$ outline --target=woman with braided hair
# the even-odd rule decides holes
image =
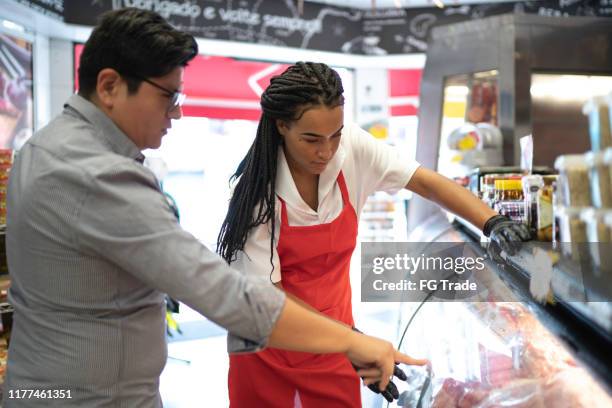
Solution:
[[[415,161],[401,157],[391,146],[378,142],[368,133],[353,124],[345,124],[343,114],[343,88],[339,75],[323,63],[299,62],[273,78],[261,97],[262,114],[254,142],[233,176],[237,181],[218,239],[218,251],[226,261],[245,273],[261,275],[286,292],[289,296],[338,321],[353,326],[349,272],[350,259],[356,244],[358,218],[367,197],[376,191],[394,192],[407,188],[442,205],[482,228],[503,244],[529,238],[524,230],[499,216],[464,188],[432,171],[423,168]],[[254,354],[230,356],[229,393],[231,407],[361,407],[359,378],[347,358],[342,355],[323,355],[268,349]]]

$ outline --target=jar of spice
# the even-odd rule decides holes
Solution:
[[[545,185],[542,176],[538,175],[529,175],[522,178],[522,183],[524,199],[525,213],[525,222],[535,235],[538,228],[539,213],[538,212],[538,204],[537,199],[539,190]]]
[[[603,156],[602,161],[603,161],[603,165],[607,170],[608,175],[608,179],[612,185],[612,147],[607,149],[603,152]],[[609,208],[612,207],[612,204],[607,207]],[[609,189],[610,187],[612,190],[612,188],[609,184]],[[612,192],[609,194],[612,195]]]
[[[555,162],[555,167],[559,173],[559,187],[561,195],[561,200],[564,206],[569,207],[586,207],[591,206],[591,197],[588,180],[588,166],[584,155],[562,155],[557,158]]]
[[[612,137],[610,123],[610,114],[608,102],[604,96],[598,96],[590,99],[583,105],[583,114],[587,115],[589,120],[589,132],[592,150],[598,152],[608,147],[612,146]]]
[[[610,251],[610,246],[612,235],[612,226],[606,224],[605,220],[609,213],[612,217],[612,211],[592,208],[587,208],[581,211],[580,217],[585,225],[586,235],[590,257],[594,266],[601,270],[605,268],[609,268],[612,264],[612,251]]]
[[[494,209],[502,215],[506,216],[511,219],[518,222],[525,222],[525,210],[523,200],[523,192],[521,180],[515,178],[495,180],[495,190],[496,192]]]
[[[584,258],[584,255],[581,256],[581,249],[587,241],[586,230],[586,226],[584,222],[581,218],[581,213],[584,208],[574,207],[559,207],[555,209],[555,215],[559,221],[560,239],[561,252],[567,257],[577,262]]]
[[[495,199],[495,183],[496,179],[503,177],[499,174],[487,174],[483,176],[483,180],[481,185],[482,193],[482,199],[489,207],[493,208]]]
[[[557,175],[546,175],[542,177],[543,186],[537,191],[536,197],[537,213],[537,226],[536,224],[537,238],[540,241],[553,241],[554,236],[553,219],[553,213],[554,191],[557,180]]]
[[[612,208],[612,187],[609,168],[604,159],[604,153],[589,152],[584,156],[589,169],[589,178],[591,198],[594,207],[599,208]]]

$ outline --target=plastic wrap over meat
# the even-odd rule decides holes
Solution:
[[[501,388],[491,391],[487,397],[473,407],[480,408],[545,408],[541,384],[541,381],[537,379],[523,379],[513,381]]]
[[[426,408],[430,406],[432,396],[431,392],[432,376],[431,366],[422,367],[414,366],[407,366],[403,368],[409,379],[406,386],[403,388],[397,401],[397,405],[400,407],[409,408]]]
[[[441,388],[431,403],[431,408],[607,408],[612,407],[612,398],[591,380],[588,374],[581,368],[570,368],[559,373],[547,381],[540,379],[519,379],[511,381],[500,388],[492,388],[481,383],[473,382],[463,382],[449,378],[445,379]]]
[[[612,408],[612,397],[591,374],[579,366],[562,344],[543,326],[525,305],[517,302],[482,302],[471,304],[433,304],[424,306],[418,320],[414,319],[407,347],[403,351],[417,355],[425,355],[432,363],[433,373],[430,379],[429,398],[422,398],[423,382],[422,373],[414,372],[414,380],[403,393],[402,407],[443,408]]]
[[[607,393],[593,381],[588,373],[583,368],[576,367],[565,370],[557,374],[545,383],[543,391],[543,398],[546,407],[563,408],[607,408],[612,407],[612,397]]]
[[[489,395],[490,388],[478,382],[464,382],[449,378],[448,378],[443,381],[442,387],[436,395],[431,407],[434,408],[469,408],[474,407],[481,401]]]

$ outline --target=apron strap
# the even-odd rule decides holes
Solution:
[[[342,170],[340,172],[337,179],[338,184],[341,191],[343,202],[343,206],[347,206],[350,202],[348,194],[348,190],[346,185]]]

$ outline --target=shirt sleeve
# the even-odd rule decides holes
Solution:
[[[244,275],[228,266],[221,258],[201,244],[198,240],[180,227],[171,211],[165,198],[158,188],[154,177],[137,162],[112,166],[91,177],[87,197],[81,207],[76,228],[76,240],[82,252],[91,254],[93,259],[101,258],[112,263],[150,286],[183,302],[229,331],[228,347],[230,352],[255,351],[264,347],[285,302],[285,295],[260,277]]]
[[[251,230],[246,241],[244,250],[238,252],[236,260],[232,263],[232,267],[247,275],[259,276],[269,282],[276,283],[281,282],[281,270],[277,247],[280,230],[279,207],[278,199],[276,199],[275,222],[275,236],[274,243],[271,249],[271,223],[263,224],[259,225]],[[272,263],[269,259],[272,250]]]
[[[355,158],[355,167],[362,176],[361,182],[363,186],[362,193],[366,197],[377,191],[383,191],[393,194],[404,188],[420,165],[416,160],[410,158],[405,154],[392,146],[377,140],[370,134],[356,125],[352,125],[350,135],[351,148]]]

